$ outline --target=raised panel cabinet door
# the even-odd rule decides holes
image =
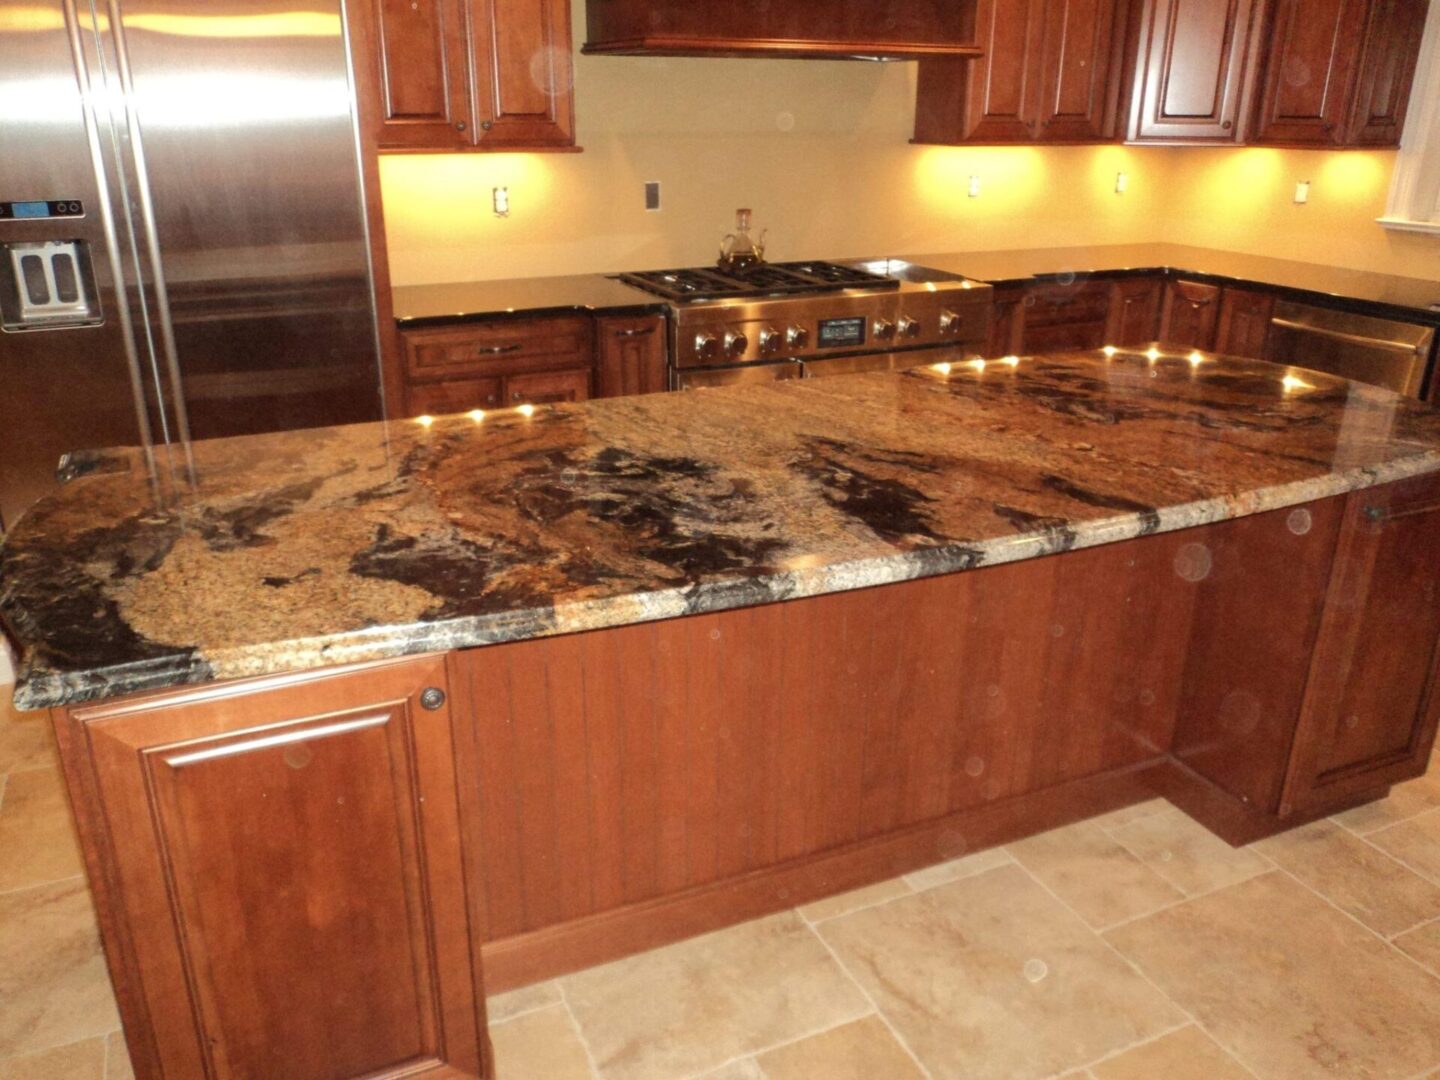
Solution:
[[[915,141],[933,143],[1002,143],[1029,142],[1040,136],[1039,109],[1044,79],[1040,64],[1047,0],[978,0],[976,16],[977,40],[985,55],[975,60],[936,59],[919,62]]]
[[[506,397],[508,406],[527,404],[551,404],[587,401],[591,396],[591,369],[585,368],[531,373],[512,376],[506,379]]]
[[[406,415],[412,417],[427,415],[440,416],[501,407],[504,403],[502,379],[497,378],[447,380],[443,382],[411,384],[406,389]]]
[[[1175,280],[1166,283],[1159,339],[1167,345],[1206,350],[1214,349],[1218,324],[1221,287],[1191,281]]]
[[[1256,40],[1258,36],[1257,0],[1144,0],[1129,134],[1132,141],[1227,143],[1243,139],[1242,120],[1254,81]]]
[[[1343,141],[1350,146],[1395,147],[1399,145],[1414,81],[1428,9],[1428,0],[1372,0],[1350,113]]]
[[[114,887],[97,888],[131,1052],[141,1076],[240,1078],[488,1077],[481,970],[469,943],[480,931],[466,889],[460,806],[468,791],[458,780],[443,657],[371,664],[343,671],[263,678],[78,709],[62,722],[67,758],[86,842],[109,851],[96,862],[114,867]]]
[[[1282,812],[1323,807],[1426,772],[1440,708],[1436,677],[1440,675],[1440,495],[1440,477],[1426,476],[1355,493],[1347,502],[1346,518],[1337,550]]]
[[[661,392],[668,389],[668,364],[665,317],[657,315],[635,317],[602,317],[597,320],[597,357],[596,388],[598,397],[610,397]]]
[[[1275,300],[1272,294],[1225,287],[1221,297],[1214,350],[1220,353],[1252,359],[1265,359],[1265,352]]]
[[[1117,85],[1115,75],[1121,65],[1117,46],[1122,35],[1121,0],[1047,0],[1044,13],[1043,42],[1039,64],[1041,99],[1038,111],[1039,129],[1042,140],[1059,142],[1103,140],[1114,136]]]
[[[1369,0],[1274,0],[1268,20],[1261,86],[1251,141],[1256,142],[1327,146],[1342,141],[1361,45]]]
[[[1146,344],[1155,341],[1158,337],[1164,282],[1162,278],[1157,276],[1119,280],[1111,284],[1110,305],[1105,336],[1107,344],[1125,347]]]
[[[373,38],[378,54],[378,87],[373,88],[380,98],[378,142],[380,149],[456,150],[472,145],[474,118],[471,106],[467,11],[463,0],[373,0],[374,26]]]
[[[521,148],[567,148],[574,147],[573,74],[569,0],[471,0],[477,107],[480,119],[477,141],[482,149]]]
[[[1019,286],[995,288],[993,295],[990,318],[987,335],[986,354],[989,359],[1021,354],[1024,345],[1025,305],[1026,290]]]

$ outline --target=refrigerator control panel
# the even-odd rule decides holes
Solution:
[[[37,220],[61,218],[72,218],[84,216],[84,206],[80,200],[64,199],[60,200],[0,201],[0,221],[19,220]]]

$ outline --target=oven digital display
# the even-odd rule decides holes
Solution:
[[[819,349],[829,349],[864,346],[866,338],[866,321],[864,317],[852,317],[852,318],[821,320],[818,325],[818,340],[817,345]]]

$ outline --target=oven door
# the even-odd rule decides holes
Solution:
[[[1421,392],[1434,333],[1433,328],[1282,301],[1276,305],[1266,345],[1266,358],[1272,362],[1317,371],[1383,387],[1416,398]]]
[[[876,371],[897,371],[939,361],[955,351],[951,348],[923,348],[894,352],[851,355],[803,361],[804,374],[806,378],[813,378]]]
[[[780,381],[802,378],[802,365],[796,361],[786,360],[781,362],[752,364],[718,368],[680,369],[672,371],[672,385],[675,390],[699,389]]]

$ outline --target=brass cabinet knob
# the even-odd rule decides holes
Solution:
[[[446,693],[438,687],[430,687],[421,692],[420,703],[425,710],[434,711],[440,709],[446,701]]]

